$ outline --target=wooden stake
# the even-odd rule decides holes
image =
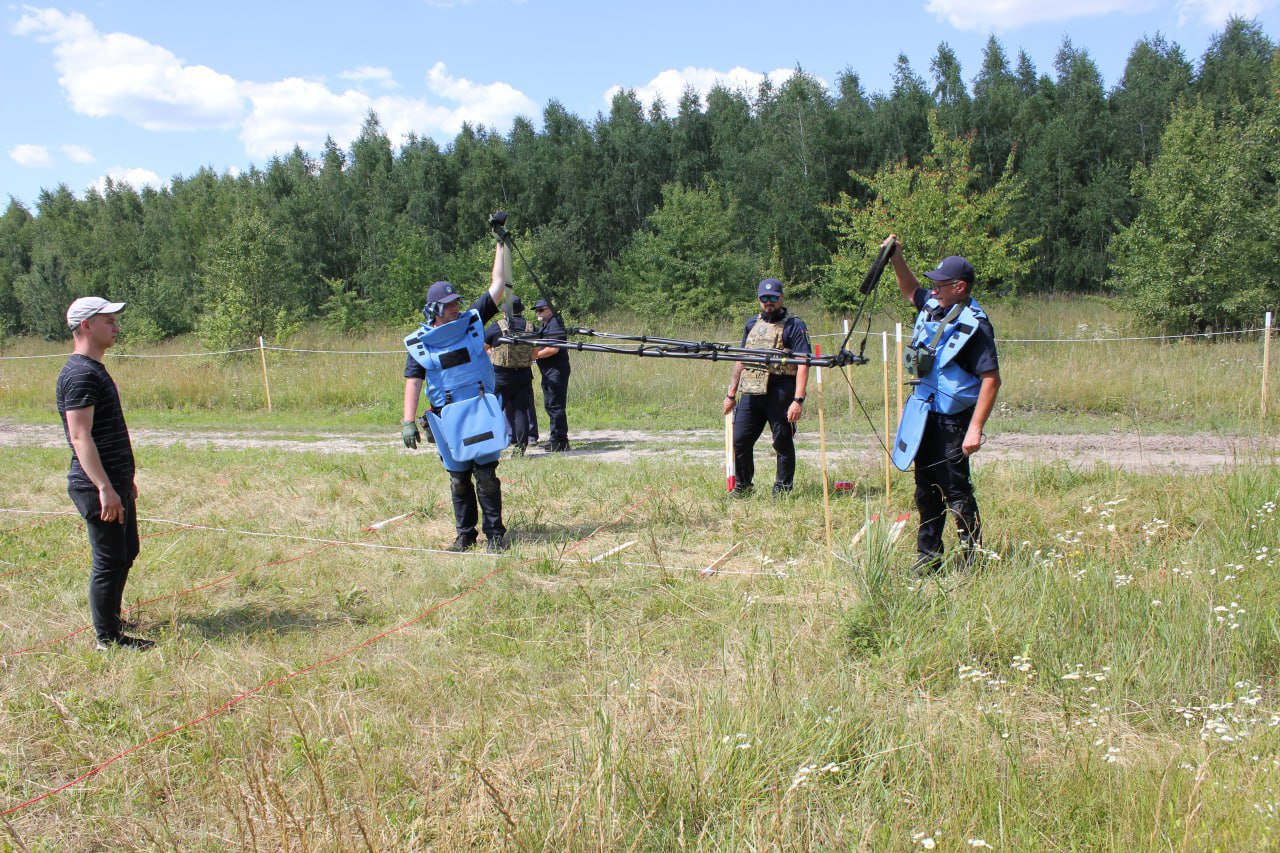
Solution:
[[[820,449],[820,460],[823,488],[826,545],[828,554],[832,552],[832,531],[828,472],[825,442],[824,400],[823,393],[822,367],[818,366],[817,372],[818,406]],[[820,346],[815,346],[815,355],[821,357]]]
[[[884,459],[885,493],[885,503],[887,507],[890,502],[890,494],[891,482],[890,478],[892,438],[889,432],[890,428],[889,366],[888,355],[888,332],[884,332],[882,338],[883,382],[884,404],[884,430],[886,449],[886,455]]]
[[[272,412],[272,406],[267,367],[265,344],[263,336],[259,336],[260,352],[261,359],[264,378],[264,387],[265,387],[268,412]]]
[[[701,577],[708,577],[712,575],[741,547],[741,543],[736,543],[709,565],[703,569],[699,573]]]

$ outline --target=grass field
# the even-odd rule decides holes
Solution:
[[[393,443],[360,455],[176,447],[139,449],[143,550],[125,598],[156,651],[94,653],[85,626],[86,538],[74,516],[0,513],[0,595],[5,598],[0,694],[0,808],[5,849],[685,849],[1273,849],[1280,841],[1280,589],[1275,585],[1280,471],[1242,458],[1233,470],[1198,476],[1142,475],[1056,464],[987,463],[976,474],[992,555],[984,567],[923,581],[910,576],[911,535],[892,545],[879,524],[854,548],[849,544],[869,513],[886,513],[878,466],[849,472],[866,496],[834,501],[832,553],[824,545],[822,490],[812,464],[802,464],[793,499],[728,501],[720,465],[680,452],[610,464],[582,455],[529,457],[500,465],[515,550],[502,558],[429,552],[452,539],[446,477],[429,452],[408,453]],[[254,362],[175,370],[172,362],[113,362],[131,422],[298,429],[310,422],[365,429],[396,417],[397,373],[341,374],[339,359],[306,373],[320,410],[308,412],[304,388],[283,392],[270,416],[227,381],[238,376],[253,390]],[[718,417],[671,413],[719,396],[722,367],[629,361],[610,375],[585,356],[575,361],[578,423],[619,426],[716,426]],[[1222,361],[1218,373],[1184,371],[1184,405],[1116,412],[1071,409],[1073,428],[1139,416],[1149,428],[1258,430],[1238,396],[1256,381],[1261,348],[1255,344],[1176,345],[1166,351]],[[1004,349],[1006,409],[992,423],[1056,429],[1073,380],[1035,358]],[[5,449],[5,508],[64,511],[66,449]],[[1169,358],[1111,355],[1134,370],[1089,368],[1108,388],[1078,390],[1084,401],[1104,400],[1140,371],[1155,385],[1173,378]],[[34,362],[0,362],[18,419],[43,418]],[[166,407],[154,396],[165,383],[208,392],[207,404]],[[833,446],[867,428],[831,406]],[[1036,337],[1020,306],[1008,308],[1010,337]],[[898,476],[889,512],[909,509],[909,475]],[[739,548],[711,578],[699,572],[735,545]],[[1057,312],[1079,326],[1088,303]],[[414,514],[373,533],[364,526],[410,512]],[[869,396],[881,380],[861,367]]]

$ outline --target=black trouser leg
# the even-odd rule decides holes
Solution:
[[[794,385],[780,384],[769,388],[767,414],[772,434],[772,445],[777,455],[776,472],[774,493],[792,491],[796,462],[796,454],[794,442],[795,428],[787,419],[787,411],[794,397]]]
[[[518,447],[526,447],[529,441],[529,425],[528,414],[533,404],[532,385],[513,384],[499,387],[497,391],[502,401],[502,406],[511,436],[511,443]]]
[[[501,484],[496,474],[497,462],[484,465],[475,465],[476,490],[480,508],[483,516],[483,529],[486,537],[491,538],[505,536],[506,530],[502,518],[502,503]]]
[[[549,440],[554,444],[568,441],[568,434],[566,410],[570,370],[558,368],[546,368],[542,374],[542,387],[544,395],[544,404],[549,422]]]
[[[119,614],[130,569],[139,552],[139,540],[135,500],[131,493],[120,493],[124,518],[123,522],[103,522],[100,518],[101,509],[97,491],[69,490],[69,495],[86,523],[92,555],[89,589],[89,604],[96,637],[107,642],[120,636]]]
[[[765,425],[768,421],[766,412],[767,402],[764,395],[743,394],[739,399],[734,412],[733,439],[736,489],[743,490],[752,487],[755,468],[753,454],[754,445],[762,433]]]
[[[920,518],[918,537],[918,553],[935,557],[943,553],[942,538],[947,516],[955,517],[961,543],[967,547],[974,547],[980,544],[981,529],[979,513],[970,476],[969,458],[963,451],[963,442],[972,414],[971,410],[955,415],[929,414],[915,462],[916,502]]]
[[[458,535],[468,537],[473,540],[477,537],[476,527],[478,516],[476,493],[472,480],[472,472],[468,471],[450,471],[451,491],[456,531]]]

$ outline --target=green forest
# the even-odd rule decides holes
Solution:
[[[279,342],[312,321],[355,333],[371,322],[402,324],[417,314],[429,283],[445,277],[473,294],[487,281],[491,252],[487,215],[504,208],[525,255],[564,312],[578,318],[612,309],[707,319],[740,313],[756,279],[770,274],[787,282],[790,295],[845,309],[880,240],[893,229],[917,266],[954,252],[971,257],[987,294],[1093,293],[1115,296],[1141,324],[1173,333],[1243,327],[1275,307],[1280,273],[1280,61],[1277,46],[1256,23],[1236,17],[1197,59],[1158,34],[1133,45],[1120,80],[1108,90],[1089,52],[1064,39],[1048,72],[991,36],[976,73],[963,69],[947,43],[939,44],[924,77],[900,54],[889,93],[866,93],[853,69],[840,74],[831,88],[800,68],[786,83],[749,92],[719,88],[646,108],[630,90],[617,94],[607,112],[586,120],[550,101],[538,121],[520,117],[507,134],[468,125],[446,146],[423,136],[391,141],[373,113],[347,151],[330,139],[318,158],[299,149],[236,175],[200,168],[157,191],[110,183],[79,198],[65,185],[41,191],[32,211],[12,198],[0,219],[0,336],[65,337],[64,307],[76,296],[93,294],[130,302],[128,333],[134,341],[158,340],[194,332],[209,345],[240,345],[261,335]]]

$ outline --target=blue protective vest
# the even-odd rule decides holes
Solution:
[[[956,414],[976,405],[982,380],[954,363],[954,358],[978,329],[978,321],[986,318],[985,312],[972,298],[956,317],[939,331],[942,321],[928,319],[931,313],[937,313],[941,307],[932,296],[918,314],[911,341],[911,347],[932,351],[932,363],[928,371],[918,378],[911,397],[905,402],[891,454],[893,463],[900,470],[906,471],[914,460],[921,442],[929,413]],[[932,345],[936,336],[939,340],[935,349]]]
[[[468,310],[452,321],[437,327],[424,325],[403,340],[410,354],[426,371],[428,401],[433,409],[441,409],[449,403],[493,392],[495,385],[493,366],[484,348],[484,325],[477,311]]]
[[[439,416],[429,410],[427,417],[437,441],[437,448],[445,468],[450,471],[467,471],[473,465],[495,462],[509,441],[508,425],[494,394],[495,380],[493,366],[484,346],[484,325],[477,310],[467,310],[455,320],[437,327],[424,325],[403,339],[411,357],[426,370],[427,394],[431,408],[439,411]]]
[[[974,406],[977,402],[982,379],[965,370],[954,362],[955,357],[978,329],[979,321],[987,319],[986,314],[976,301],[970,299],[959,315],[943,329],[934,352],[933,364],[928,372],[920,377],[914,388],[913,397],[928,401],[930,411],[946,414],[956,414]],[[911,347],[929,347],[938,333],[941,321],[929,320],[930,314],[941,307],[932,296],[918,313],[911,341]]]

